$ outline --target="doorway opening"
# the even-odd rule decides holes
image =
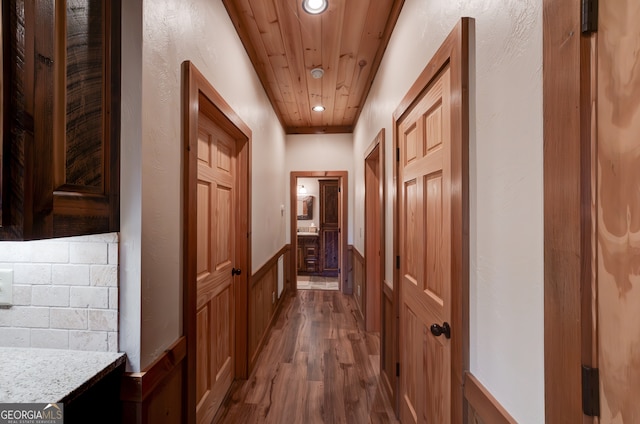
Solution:
[[[296,205],[296,236],[298,245],[296,250],[297,272],[297,289],[330,290],[338,290],[339,224],[338,220],[339,200],[339,180],[335,177],[298,177],[296,184],[296,190],[298,195]]]
[[[306,172],[291,172],[291,245],[296,259],[291,262],[292,290],[304,289],[319,290],[345,290],[344,271],[346,261],[347,171]]]

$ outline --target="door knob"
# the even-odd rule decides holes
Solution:
[[[444,334],[447,339],[450,339],[451,335],[450,334],[450,327],[449,323],[445,322],[444,322],[442,326],[441,326],[437,324],[432,324],[430,328],[431,333],[435,336],[437,337],[443,334]]]
[[[232,268],[231,274],[233,275],[231,276],[239,275],[241,274],[241,270],[240,269]]]

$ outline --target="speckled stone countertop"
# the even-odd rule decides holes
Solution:
[[[124,363],[126,354],[120,353],[62,350],[30,348],[0,348],[0,403],[29,403],[70,402],[116,368]]]

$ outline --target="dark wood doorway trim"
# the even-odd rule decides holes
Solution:
[[[292,171],[290,174],[290,225],[292,258],[295,258],[297,254],[297,212],[296,208],[297,196],[297,178],[338,178],[340,190],[339,203],[340,212],[339,263],[340,270],[339,277],[339,283],[340,289],[344,294],[348,288],[345,282],[346,277],[347,251],[348,217],[348,171]],[[290,268],[291,276],[289,289],[293,292],[297,291],[297,261],[292,259],[290,262]]]
[[[383,283],[385,269],[384,258],[385,223],[384,208],[384,129],[382,129],[366,151],[364,167],[365,173],[364,177],[365,185],[365,232],[364,236],[365,278],[366,285],[365,296],[365,327],[367,331],[381,332],[381,320],[383,304]]]
[[[200,112],[208,113],[213,120],[237,140],[238,196],[236,200],[238,205],[236,240],[236,265],[244,272],[236,278],[235,297],[236,340],[235,347],[235,378],[246,378],[248,369],[248,279],[251,272],[251,203],[250,199],[251,163],[251,148],[252,132],[221,96],[191,62],[185,61],[182,65],[183,89],[183,138],[184,142],[183,209],[183,332],[187,339],[187,359],[184,371],[186,378],[183,382],[183,422],[191,424],[195,423],[196,401],[196,310],[197,290],[188,283],[196,280],[197,268],[197,180],[198,116]]]
[[[466,409],[463,394],[464,374],[469,368],[469,124],[469,50],[470,28],[473,24],[472,18],[462,18],[443,43],[423,70],[402,100],[393,115],[393,152],[398,152],[398,126],[405,114],[420,100],[421,96],[444,68],[449,64],[451,75],[451,154],[452,158],[451,171],[451,220],[452,224],[451,247],[451,395],[451,424],[462,424]],[[398,161],[394,159],[394,258],[398,257],[400,251],[399,238],[399,213],[398,194],[401,190]],[[399,269],[394,267],[394,301],[399,308],[401,287]]]
[[[595,366],[596,356],[595,349],[592,286],[596,283],[593,268],[595,215],[592,185],[593,148],[592,133],[592,62],[595,58],[592,46],[595,35],[581,35],[581,0],[544,0],[543,28],[544,186],[544,293],[545,407],[546,423],[588,423],[594,420],[582,414],[581,364]]]

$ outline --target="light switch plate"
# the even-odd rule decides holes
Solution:
[[[12,297],[13,275],[13,270],[0,269],[0,305],[12,305]]]

